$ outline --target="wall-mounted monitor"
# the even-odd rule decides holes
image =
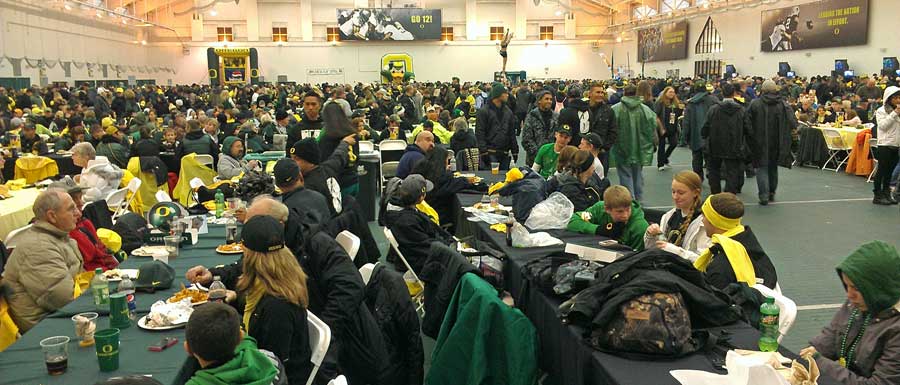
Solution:
[[[842,73],[850,69],[847,59],[836,59],[835,62],[835,66],[834,68],[836,72]]]
[[[725,73],[728,74],[728,73],[735,74],[737,73],[735,66],[729,64],[725,66]]]
[[[793,71],[787,71],[785,76],[789,78],[793,78],[796,77],[796,73]]]
[[[843,72],[844,79],[845,78],[850,78],[855,77],[854,71],[852,70],[847,70]]]

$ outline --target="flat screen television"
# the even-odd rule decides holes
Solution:
[[[892,71],[900,69],[900,61],[899,63],[897,57],[884,57],[883,60],[883,69],[886,70]]]
[[[736,73],[736,69],[734,65],[726,65],[725,68],[725,73]]]
[[[791,67],[789,63],[787,62],[780,62],[778,72],[781,73],[785,73],[791,70]]]
[[[855,76],[854,71],[852,70],[845,70],[843,73],[844,78],[851,78]]]
[[[786,75],[788,78],[792,78],[796,77],[796,75],[794,71],[788,71],[787,70]]]
[[[835,71],[841,73],[842,73],[849,70],[849,65],[847,59],[836,59],[835,62]]]

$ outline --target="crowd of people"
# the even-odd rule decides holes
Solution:
[[[13,321],[23,333],[80,294],[85,273],[96,267],[112,268],[118,263],[97,235],[104,223],[87,208],[135,176],[125,171],[131,157],[152,158],[170,152],[176,161],[189,154],[210,154],[219,179],[234,180],[263,170],[263,163],[245,159],[245,154],[284,149],[286,157],[275,162],[271,175],[281,195],[257,197],[241,216],[245,253],[238,262],[221,268],[193,267],[185,278],[208,286],[217,275],[229,290],[228,306],[206,306],[193,313],[184,348],[200,363],[194,384],[210,383],[234,365],[257,365],[261,381],[303,383],[311,371],[307,310],[330,326],[334,338],[316,383],[344,374],[352,384],[422,384],[423,359],[418,317],[399,274],[388,274],[376,282],[401,282],[377,287],[364,283],[356,268],[381,257],[358,205],[360,141],[401,140],[408,144],[383,195],[379,223],[391,229],[414,272],[423,268],[433,241],[451,245],[455,228],[452,196],[461,191],[487,192],[489,186],[452,174],[453,164],[459,170],[499,168],[520,179],[535,173],[549,191],[562,193],[575,207],[567,230],[615,239],[635,250],[659,248],[691,261],[720,290],[735,282],[777,288],[777,273],[761,242],[742,221],[744,207],[739,197],[746,177],[755,175],[760,205],[775,201],[779,167],[792,167],[802,124],[871,125],[872,136],[877,138],[874,204],[897,204],[891,192],[897,178],[900,141],[900,90],[896,79],[874,76],[858,80],[835,77],[707,80],[697,79],[639,79],[606,81],[530,81],[511,86],[505,82],[422,82],[406,84],[304,85],[288,84],[223,88],[197,85],[168,87],[150,85],[125,89],[47,87],[0,91],[0,131],[4,145],[18,142],[23,152],[69,151],[83,173],[57,181],[34,202],[35,223],[6,262],[2,280]],[[876,278],[897,280],[897,250],[882,243],[865,245],[837,270],[848,292],[848,303],[813,345],[823,371],[846,384],[866,383],[865,377],[894,382],[900,377],[897,334],[889,332],[900,322],[900,288],[875,287]],[[655,163],[660,173],[669,170],[672,153],[681,144],[692,152],[692,170],[674,174],[671,186],[674,207],[651,225],[642,206],[644,168]],[[351,260],[333,237],[345,229],[363,238],[362,257]],[[880,332],[866,335],[863,344],[882,351],[861,358],[855,349],[867,325]],[[399,272],[406,270],[392,250],[388,256]],[[610,185],[609,168],[615,167],[619,183]],[[857,336],[848,351],[846,328]],[[711,195],[702,199],[703,180],[707,181]],[[871,263],[859,256],[876,256]]]

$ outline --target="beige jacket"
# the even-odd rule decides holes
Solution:
[[[83,270],[83,259],[75,241],[70,238],[67,233],[46,222],[37,221],[31,228],[20,234],[20,238],[7,263],[2,281],[5,286],[12,319],[17,325],[22,333],[26,332],[48,314],[64,306],[73,300],[75,276]]]

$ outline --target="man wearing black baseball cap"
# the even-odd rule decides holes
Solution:
[[[354,135],[348,135],[342,139],[332,154],[328,154],[326,159],[322,158],[319,145],[314,138],[308,138],[295,142],[289,150],[290,157],[299,167],[304,180],[305,187],[321,194],[329,201],[329,210],[332,216],[342,212],[341,189],[337,178],[346,166],[348,162],[348,149],[357,142]]]
[[[590,151],[594,158],[594,164],[595,172],[600,179],[605,179],[605,174],[602,162],[599,157],[599,155],[603,147],[603,141],[598,134],[591,132],[582,137],[581,140],[577,147],[582,150]]]
[[[278,161],[274,167],[274,174],[276,186],[282,191],[281,201],[289,208],[289,217],[285,230],[286,237],[302,237],[288,242],[294,244],[302,244],[325,225],[330,218],[326,199],[319,193],[305,188],[303,177],[297,164],[291,159],[283,158]]]
[[[559,154],[570,142],[572,135],[572,128],[567,124],[563,124],[556,129],[554,142],[545,144],[541,146],[536,155],[532,169],[546,179],[553,175],[556,171]]]

